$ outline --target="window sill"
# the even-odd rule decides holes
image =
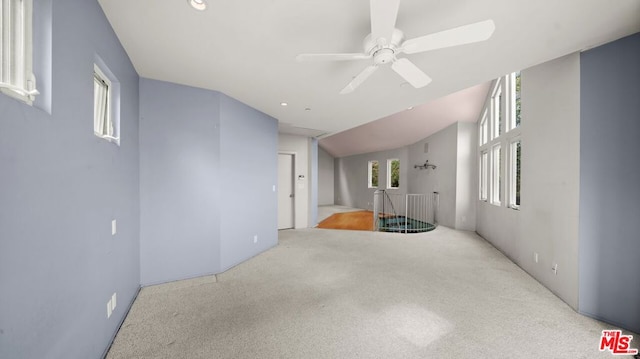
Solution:
[[[109,142],[114,143],[119,146],[120,144],[120,138],[118,138],[110,136],[106,136],[98,134],[94,132],[94,135],[99,138],[103,139]]]
[[[30,106],[33,106],[33,95],[30,95],[22,93],[22,91],[16,90],[12,88],[3,85],[1,86],[0,87],[0,93],[4,94],[10,97],[20,101]],[[39,94],[36,90],[35,94]]]

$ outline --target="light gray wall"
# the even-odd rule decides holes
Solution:
[[[640,272],[640,234],[637,223],[640,218],[640,170],[636,158],[640,150],[640,33],[582,53],[581,58],[580,205],[580,264],[580,287],[579,310],[588,315],[640,333],[640,282],[637,277]]]
[[[52,99],[52,113],[31,107],[0,93],[0,280],[0,358],[99,358],[107,348],[139,286],[138,86],[138,76],[96,1],[56,1],[44,5],[49,8],[50,35],[54,46],[51,50],[52,83],[39,89]],[[93,135],[93,63],[97,53],[121,83],[121,142],[119,147]],[[111,318],[107,319],[106,303],[116,291],[118,304]],[[111,236],[111,219],[117,219],[117,235]],[[44,3],[36,0],[36,12]]]
[[[334,157],[330,155],[330,154],[319,146],[318,155],[318,205],[334,205]]]
[[[478,145],[478,138],[477,123],[459,122],[458,127],[457,152],[456,183],[456,207],[455,228],[461,230],[476,231],[476,201],[478,197],[477,147]]]
[[[577,53],[525,70],[521,72],[522,94],[522,159],[521,206],[522,244],[520,248],[520,265],[571,306],[577,310],[578,292],[578,240],[580,136],[580,58]],[[539,264],[533,261],[533,252],[539,253]],[[554,264],[558,265],[557,275],[551,269]]]
[[[220,199],[218,203],[221,227],[221,245],[220,256],[221,270],[225,270],[277,244],[277,197],[273,187],[277,185],[277,155],[278,137],[276,120],[236,100],[221,94],[220,105],[220,177],[216,183],[209,183],[208,189],[220,191]],[[207,162],[208,158],[193,159],[196,169],[208,170],[199,161]],[[194,206],[193,210],[206,212],[206,207]],[[209,213],[208,220],[213,220],[213,213]],[[254,236],[258,237],[254,244]],[[207,146],[207,141],[201,144]],[[210,137],[209,142],[215,140]]]
[[[146,285],[193,277],[218,272],[221,267],[220,254],[221,209],[220,193],[227,190],[229,183],[225,183],[225,189],[221,191],[220,148],[220,93],[150,79],[140,79],[140,198],[141,284]],[[237,177],[231,182],[239,181]]]
[[[428,193],[439,192],[439,202],[436,211],[436,220],[441,225],[454,228],[456,216],[456,185],[457,151],[458,123],[456,123],[408,147],[409,160],[408,167],[408,193]],[[424,170],[415,169],[414,165],[424,164],[428,158],[429,163],[438,166],[435,170],[431,168]],[[428,153],[424,153],[426,143],[428,143]]]
[[[414,165],[408,162],[408,153],[407,146],[403,148],[337,158],[335,162],[335,174],[336,178],[335,187],[335,204],[357,208],[373,210],[374,191],[377,190],[368,188],[368,162],[375,160],[379,161],[379,189],[387,189],[387,159],[400,159],[400,183],[398,189],[391,189],[389,193],[407,193],[407,181],[408,167]]]
[[[578,303],[578,223],[580,126],[580,71],[579,54],[573,54],[521,71],[522,91],[521,95],[522,107],[521,203],[520,211],[479,201],[477,208],[477,232],[503,252],[516,263],[575,309]],[[534,252],[539,253],[539,263],[534,263]],[[557,276],[552,272],[553,264],[558,264]]]
[[[291,153],[295,155],[294,164],[294,205],[295,217],[294,224],[295,228],[306,228],[316,226],[311,217],[312,213],[311,207],[312,195],[311,193],[312,189],[311,179],[312,175],[311,146],[311,138],[303,136],[283,134],[279,134],[278,141],[278,152]]]

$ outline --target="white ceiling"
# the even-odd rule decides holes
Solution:
[[[408,39],[487,19],[494,19],[496,29],[491,39],[484,42],[406,56],[434,80],[421,90],[409,86],[389,68],[380,69],[352,94],[339,95],[339,91],[368,64],[368,60],[321,63],[300,63],[295,60],[296,54],[314,52],[362,52],[362,39],[370,32],[369,5],[368,0],[246,0],[240,1],[208,0],[208,9],[202,13],[192,9],[185,0],[98,0],[140,76],[220,91],[280,120],[282,128],[312,134],[336,133],[367,123],[518,70],[640,31],[640,0],[537,0],[533,1],[511,0],[472,1],[468,0],[402,0],[396,25]]]

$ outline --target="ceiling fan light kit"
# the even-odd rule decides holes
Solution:
[[[365,37],[363,43],[364,53],[308,54],[301,54],[297,56],[297,61],[340,61],[370,59],[373,63],[360,72],[339,94],[346,94],[351,93],[381,66],[389,64],[394,71],[415,88],[421,88],[431,83],[431,78],[405,57],[398,58],[399,53],[412,54],[488,40],[496,29],[492,20],[487,20],[470,24],[408,40],[404,40],[404,33],[395,27],[400,0],[370,0],[371,22],[371,33]]]

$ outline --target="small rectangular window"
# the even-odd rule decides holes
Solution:
[[[502,197],[502,184],[501,169],[502,165],[501,154],[501,145],[497,145],[492,148],[492,159],[491,163],[492,167],[492,176],[491,197],[491,201],[493,204],[500,205]]]
[[[104,138],[113,138],[114,130],[111,113],[111,84],[107,77],[102,72],[99,67],[95,66],[94,73],[94,133],[98,136]]]
[[[31,104],[39,92],[36,89],[36,82],[32,70],[32,0],[0,0],[0,92],[19,99]]]
[[[120,91],[119,83],[100,58],[96,58],[97,63],[94,66],[93,78],[94,98],[94,134],[99,137],[115,143],[119,145],[120,137],[119,109],[120,103],[119,101]]]
[[[389,189],[395,189],[399,188],[400,168],[400,161],[397,159],[388,159],[387,162],[387,185]]]
[[[510,183],[509,188],[510,195],[509,202],[510,207],[514,208],[518,208],[520,205],[521,172],[521,141],[519,140],[511,143],[510,154],[510,174],[509,179]]]
[[[488,153],[485,151],[481,153],[480,162],[480,200],[487,201],[488,195]]]
[[[379,166],[379,162],[377,161],[369,161],[368,164],[368,188],[378,188],[378,180]]]

